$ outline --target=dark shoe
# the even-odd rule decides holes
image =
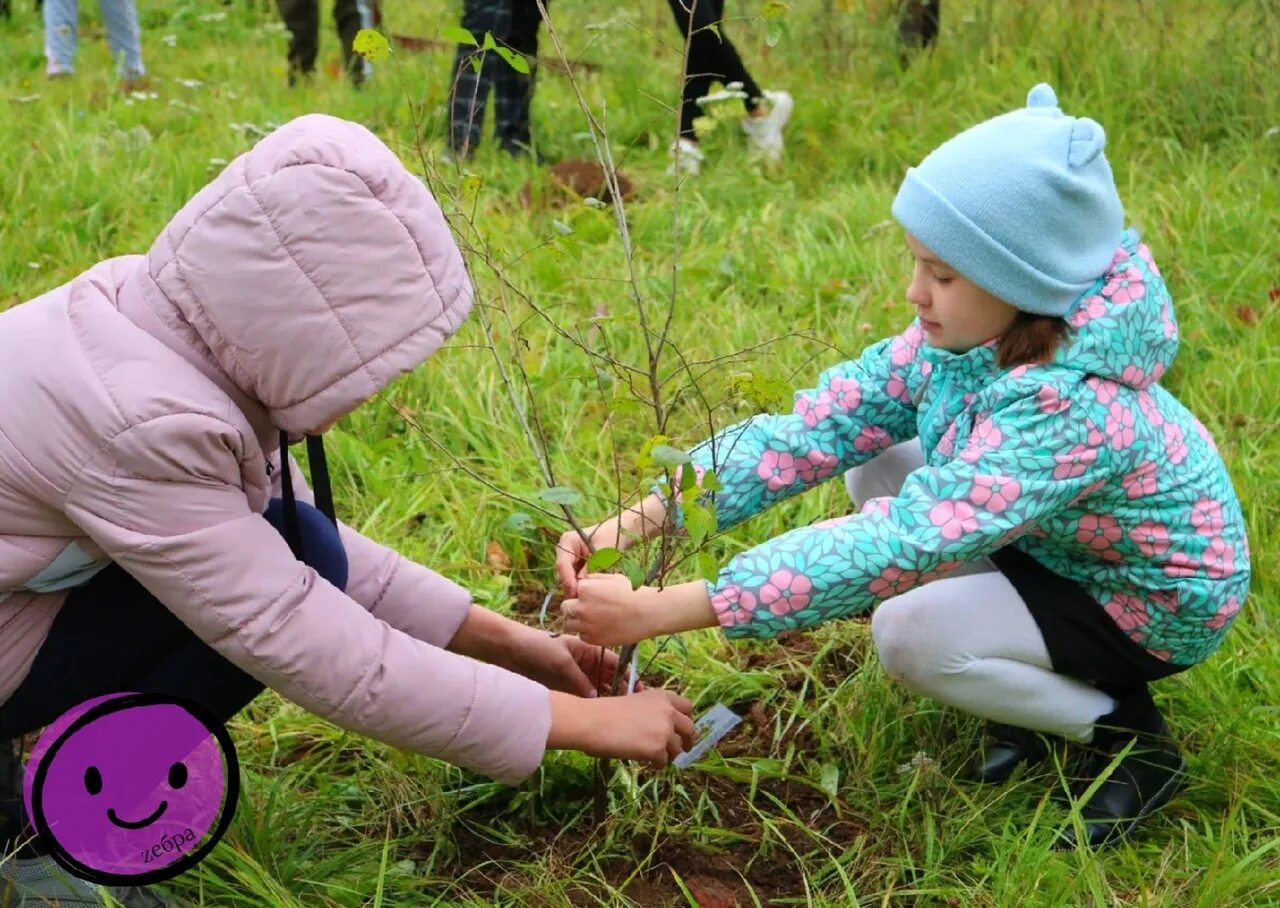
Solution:
[[[1043,759],[1049,752],[1042,736],[1034,731],[991,722],[988,727],[988,737],[983,749],[967,767],[965,775],[970,781],[985,784],[995,784],[1007,781],[1022,763],[1033,764]]]
[[[1141,821],[1168,802],[1186,781],[1186,763],[1175,744],[1164,734],[1141,733],[1124,740],[1114,742],[1095,763],[1097,771],[1092,779],[1085,779],[1075,785],[1074,797],[1078,797],[1094,784],[1116,757],[1132,746],[1081,809],[1085,845],[1092,850],[1114,843],[1132,834]],[[1077,828],[1070,826],[1061,833],[1056,847],[1060,850],[1074,849],[1081,841]]]

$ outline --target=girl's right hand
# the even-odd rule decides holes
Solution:
[[[551,692],[552,723],[547,745],[548,749],[573,749],[594,757],[636,760],[658,767],[666,766],[680,753],[691,748],[695,739],[691,702],[667,690],[649,689],[625,696],[585,699],[558,692]]]
[[[592,551],[579,533],[571,529],[563,534],[558,541],[555,564],[556,573],[567,598],[576,598],[578,594],[577,580],[584,572],[586,562]],[[621,544],[621,532],[616,518],[594,526],[585,528],[584,532],[596,550],[612,547],[619,548]]]

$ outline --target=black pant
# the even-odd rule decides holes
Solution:
[[[160,693],[201,703],[224,724],[263,691],[264,685],[226,659],[194,633],[126,571],[113,564],[68,595],[21,686],[0,706],[0,817],[0,854],[22,838],[21,778],[12,740],[48,725],[71,708],[91,698],[118,692]],[[336,527],[317,509],[299,500],[296,504],[305,562],[336,587],[345,589],[348,573],[347,558]],[[284,534],[284,514],[281,499],[273,499],[263,517]]]
[[[493,90],[495,101],[495,134],[501,146],[508,151],[522,151],[531,144],[530,111],[535,82],[539,31],[541,15],[535,0],[465,0],[462,25],[483,46],[486,33],[491,33],[496,42],[523,56],[530,66],[529,74],[520,73],[495,52],[459,44],[454,60],[450,128],[451,148],[465,156],[479,146],[489,90]],[[474,67],[473,60],[480,60],[479,72]]]
[[[320,0],[277,0],[279,11],[290,34],[288,53],[290,85],[300,76],[314,73],[319,46]],[[349,79],[356,85],[364,81],[363,60],[353,51],[353,41],[363,25],[356,0],[334,0],[333,12],[336,28],[342,42],[344,64]]]
[[[1150,692],[1149,683],[1184,671],[1191,666],[1162,661],[1131,639],[1080,584],[1056,574],[1029,555],[1010,545],[993,553],[990,558],[1026,604],[1041,633],[1056,673],[1090,683],[1117,700],[1117,712],[1098,724],[1124,726],[1140,731],[1158,731],[1163,723]]]
[[[680,136],[688,138],[695,138],[693,122],[701,114],[696,100],[708,94],[714,81],[725,85],[740,81],[747,96],[745,103],[749,111],[755,110],[762,96],[761,90],[747,71],[736,50],[725,34],[722,20],[724,15],[724,0],[668,0],[683,42],[689,40],[688,56],[681,108]],[[720,34],[711,28],[716,25]]]

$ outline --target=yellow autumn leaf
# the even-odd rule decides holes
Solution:
[[[353,41],[353,50],[371,62],[378,63],[384,61],[390,56],[391,48],[386,38],[378,31],[371,29],[360,29]]]

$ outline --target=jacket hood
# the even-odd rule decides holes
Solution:
[[[207,371],[214,369],[245,397],[262,407],[274,427],[294,435],[309,434],[347,413],[429,358],[463,323],[473,303],[473,288],[446,220],[430,192],[374,134],[358,124],[319,114],[302,116],[277,129],[239,157],[177,213],[120,291],[120,309],[150,330],[157,320]]]
[[[1138,230],[1127,230],[1105,274],[1077,300],[1066,316],[1073,330],[1070,340],[1061,346],[1054,358],[1055,363],[1141,390],[1157,382],[1172,364],[1177,351],[1179,336],[1169,292],[1147,246],[1141,242]]]

